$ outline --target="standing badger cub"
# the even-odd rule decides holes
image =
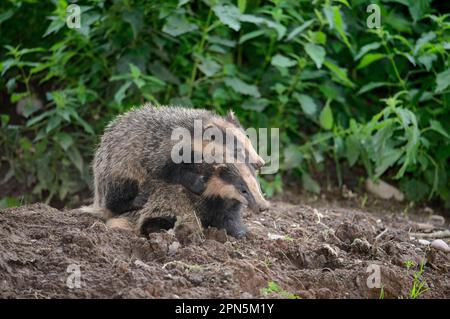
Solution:
[[[140,108],[134,109],[120,116],[108,125],[102,138],[93,162],[95,195],[94,200],[94,208],[101,211],[106,218],[116,217],[127,212],[139,210],[151,204],[152,197],[156,194],[160,185],[156,185],[159,181],[169,184],[183,186],[185,190],[203,199],[207,198],[208,205],[202,208],[209,211],[206,215],[212,222],[202,224],[226,229],[230,235],[240,237],[246,232],[240,221],[240,206],[245,205],[255,211],[267,210],[268,204],[263,197],[254,171],[264,165],[264,161],[257,154],[233,113],[224,118],[210,111],[170,107],[155,107],[146,104]],[[172,159],[172,152],[177,143],[172,137],[173,131],[182,128],[195,135],[195,121],[202,121],[202,132],[212,127],[225,135],[231,130],[234,140],[244,147],[245,162],[219,165],[193,161],[177,162]],[[194,138],[189,142],[193,145],[199,142],[201,148],[205,146],[205,140],[198,141]],[[237,150],[229,151],[235,158]],[[170,199],[176,203],[176,194]],[[195,157],[197,153],[193,150],[191,155]],[[223,152],[227,153],[229,149],[225,147]]]

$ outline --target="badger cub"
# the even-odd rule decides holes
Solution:
[[[252,168],[245,164],[207,164],[203,163],[197,165],[196,172],[201,178],[204,190],[199,196],[180,185],[171,184],[158,180],[152,182],[153,187],[149,191],[148,201],[142,209],[122,214],[120,218],[126,218],[131,224],[133,229],[142,235],[162,229],[169,229],[175,226],[175,233],[180,229],[184,228],[201,231],[201,227],[214,227],[226,230],[229,235],[239,238],[246,234],[247,230],[242,221],[241,214],[243,207],[247,206],[254,210],[266,209],[269,205],[262,196]]]

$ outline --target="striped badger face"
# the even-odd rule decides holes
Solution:
[[[244,148],[241,151],[244,153],[242,155],[246,158],[246,162],[250,163],[254,169],[259,169],[266,164],[262,157],[258,155],[258,154],[254,148],[251,141],[245,132],[238,119],[232,111],[230,111],[225,118],[218,117],[213,119],[206,125],[205,129],[212,127],[218,128],[225,135],[226,130],[229,130],[238,143]],[[235,152],[234,157],[238,156]]]
[[[264,199],[253,167],[243,163],[236,163],[232,164],[219,164],[213,165],[213,173],[204,176],[205,181],[205,187],[202,196],[209,198],[220,198],[226,200],[230,200],[238,202],[248,207],[253,211],[258,213],[267,210],[269,207],[269,203]]]

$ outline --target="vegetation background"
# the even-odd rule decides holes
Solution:
[[[233,108],[246,127],[279,127],[281,134],[281,171],[274,176],[266,176],[261,182],[269,196],[282,189],[284,176],[296,176],[298,183],[311,192],[320,192],[321,185],[314,178],[332,166],[341,185],[344,166],[363,168],[366,176],[376,179],[381,177],[399,186],[411,201],[436,200],[450,207],[450,9],[447,1],[417,0],[272,0],[204,1],[176,0],[94,0],[78,1],[2,0],[0,4],[0,187],[3,191],[0,206],[10,206],[37,200],[70,204],[91,184],[90,162],[99,136],[107,122],[119,113],[144,102],[212,108],[221,113]],[[74,2],[81,7],[81,29],[71,29],[66,26],[67,6]],[[373,12],[367,12],[368,4],[378,4],[381,15],[381,28],[368,28],[367,20]],[[12,185],[19,185],[20,191],[14,190]]]

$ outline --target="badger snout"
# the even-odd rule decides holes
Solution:
[[[264,200],[264,202],[260,203],[258,206],[258,212],[263,212],[268,210],[270,206],[270,203],[268,201]]]
[[[258,213],[268,210],[270,206],[270,204],[268,201],[264,200],[263,201],[255,202],[250,202],[248,206],[253,212]]]

